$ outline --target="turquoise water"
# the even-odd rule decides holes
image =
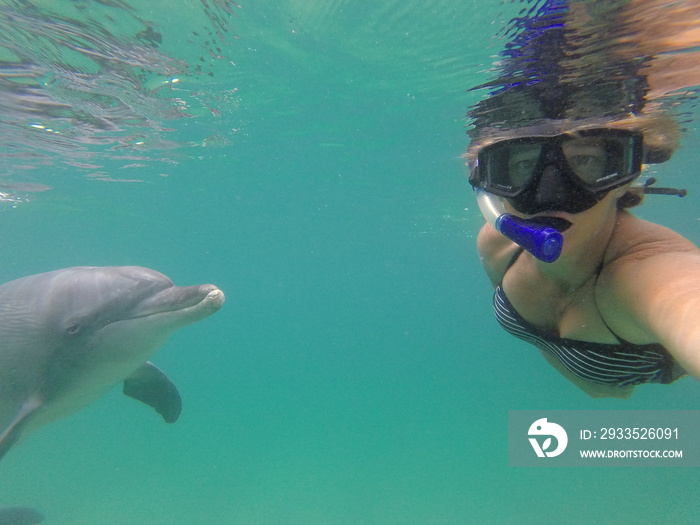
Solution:
[[[153,359],[177,384],[185,403],[180,421],[168,427],[151,411],[114,391],[87,409],[39,431],[9,453],[0,464],[0,503],[40,507],[48,523],[77,525],[230,523],[234,524],[695,523],[699,512],[696,469],[509,469],[506,434],[508,409],[698,409],[699,385],[690,378],[671,386],[641,386],[630,400],[591,400],[557,375],[534,350],[504,333],[492,318],[490,289],[473,246],[481,222],[459,156],[466,146],[464,113],[481,95],[465,90],[481,82],[504,41],[492,37],[521,7],[492,1],[373,2],[361,7],[348,1],[270,0],[231,3],[154,2],[128,16],[96,19],[123,43],[149,20],[161,35],[163,56],[202,66],[202,73],[153,66],[142,80],[153,90],[145,101],[132,98],[134,113],[149,116],[144,122],[125,115],[107,143],[88,143],[77,153],[36,143],[34,150],[53,151],[50,159],[7,161],[2,176],[8,201],[0,210],[4,245],[0,281],[72,265],[143,265],[162,271],[180,285],[213,282],[227,293],[227,304],[215,315],[176,334]],[[699,146],[695,121],[690,121],[682,148],[670,162],[655,168],[664,184],[688,187],[689,198],[651,197],[638,215],[671,226],[698,244]],[[64,135],[87,136],[86,128],[54,118]],[[37,3],[36,18],[64,7],[71,3]],[[126,81],[120,88],[126,95],[140,92]],[[75,69],[95,72],[87,62]],[[223,42],[214,33],[226,27]]]

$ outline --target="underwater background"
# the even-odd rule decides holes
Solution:
[[[509,410],[699,409],[700,385],[693,379],[639,387],[630,400],[590,399],[548,367],[535,349],[505,333],[493,318],[490,286],[477,257],[474,238],[482,224],[460,157],[467,145],[465,112],[484,95],[468,89],[487,81],[492,63],[506,41],[502,28],[535,4],[492,0],[447,1],[249,0],[159,0],[147,1],[0,1],[0,223],[2,227],[1,281],[74,265],[142,265],[161,271],[179,285],[214,283],[227,293],[227,303],[216,315],[177,333],[152,360],[179,386],[184,410],[176,425],[165,425],[155,412],[121,395],[119,387],[83,411],[38,431],[8,453],[0,465],[0,505],[27,505],[42,509],[48,524],[365,524],[696,523],[700,510],[696,468],[509,468],[506,429]],[[670,161],[650,169],[661,185],[688,188],[687,198],[652,196],[635,213],[700,242],[700,142],[696,106],[687,105],[682,145]]]

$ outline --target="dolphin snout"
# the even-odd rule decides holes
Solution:
[[[225,296],[222,290],[213,285],[202,285],[208,288],[209,290],[206,296],[202,301],[208,303],[212,307],[214,311],[218,310],[224,304],[225,300]]]
[[[223,305],[225,298],[224,294],[217,286],[210,284],[185,286],[171,286],[140,302],[134,313],[134,317],[138,317],[169,312],[198,312],[209,315],[215,312]]]

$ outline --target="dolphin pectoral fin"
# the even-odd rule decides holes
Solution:
[[[146,362],[123,381],[123,393],[152,407],[160,414],[167,423],[174,423],[180,415],[182,403],[179,393],[176,387],[162,371],[150,362]]]
[[[0,459],[4,456],[11,447],[17,442],[21,435],[25,424],[32,414],[41,406],[41,402],[37,396],[30,396],[21,406],[14,419],[5,429],[1,429],[0,438]]]
[[[0,508],[0,525],[33,525],[41,523],[44,519],[44,516],[36,510],[26,507],[6,507],[4,508]]]

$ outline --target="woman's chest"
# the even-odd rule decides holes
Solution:
[[[549,282],[545,279],[523,278],[519,279],[505,278],[502,285],[505,294],[514,308],[527,322],[556,337],[601,343],[619,343],[617,339],[608,328],[600,314],[595,300],[596,279],[591,279],[575,289],[569,289]]]

